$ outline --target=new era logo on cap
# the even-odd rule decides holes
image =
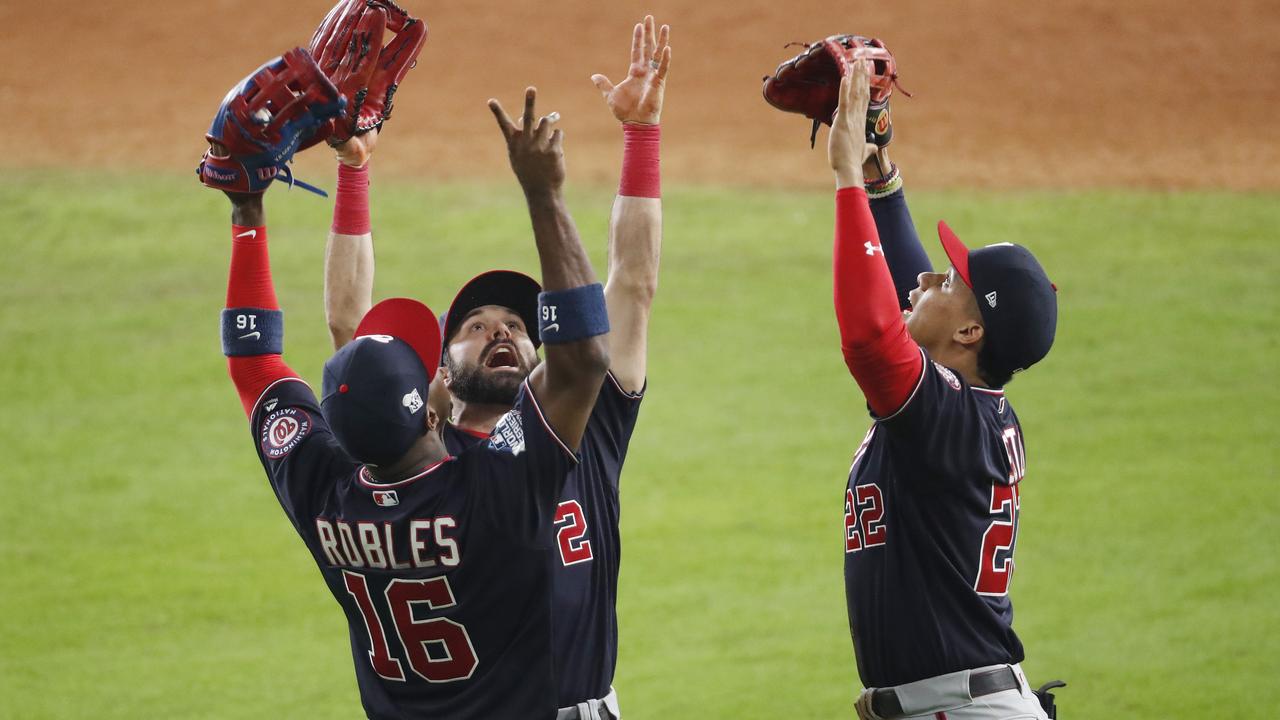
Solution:
[[[997,307],[997,291],[993,291],[986,294],[985,297],[987,301],[989,306],[993,308]]]

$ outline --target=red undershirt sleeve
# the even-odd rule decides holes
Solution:
[[[232,225],[232,251],[225,307],[253,307],[268,310],[280,309],[271,278],[266,228]],[[256,400],[271,383],[287,377],[297,377],[296,373],[284,363],[281,354],[228,357],[228,369],[246,414],[251,417]]]
[[[920,348],[911,337],[903,320],[891,274],[886,263],[866,194],[860,187],[837,189],[833,262],[834,278],[834,300],[843,356],[851,373],[862,390],[872,411],[879,417],[886,417],[898,411],[910,397],[924,367]]]

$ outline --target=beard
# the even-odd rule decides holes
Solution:
[[[497,372],[478,363],[456,363],[451,356],[446,355],[446,362],[450,375],[450,393],[462,403],[500,405],[509,407],[514,405],[521,385],[531,372],[533,368],[527,368],[524,358],[518,358],[519,373]],[[482,356],[487,356],[488,347]]]

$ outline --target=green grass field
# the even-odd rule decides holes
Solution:
[[[229,251],[226,202],[188,178],[95,177],[9,172],[0,182],[0,268],[0,449],[0,553],[9,569],[0,592],[0,718],[349,718],[361,716],[343,620],[261,473],[219,350],[217,328]],[[1280,705],[1280,615],[1272,604],[1280,586],[1277,353],[1280,348],[1279,198],[1273,195],[1102,193],[1078,194],[911,194],[917,222],[936,261],[933,221],[944,216],[970,244],[1016,239],[1033,247],[1061,289],[1058,343],[1047,361],[1012,384],[1009,394],[1024,422],[1029,458],[1013,596],[1033,682],[1061,676],[1071,685],[1058,693],[1063,718],[1271,717]],[[850,718],[857,681],[843,602],[842,497],[849,460],[869,421],[838,351],[830,297],[831,195],[668,189],[663,275],[651,332],[650,387],[623,480],[622,636],[617,685],[628,718]],[[484,268],[537,268],[521,196],[513,181],[491,186],[437,188],[381,182],[373,190],[379,297],[408,293],[443,311],[459,283]],[[288,317],[287,360],[316,383],[328,348],[321,301],[321,258],[331,205],[304,193],[273,190],[268,201],[276,283]],[[571,204],[601,272],[610,191],[574,193]]]

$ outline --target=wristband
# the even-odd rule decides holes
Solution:
[[[864,184],[869,199],[878,199],[886,197],[902,189],[903,185],[901,174],[896,164],[891,164],[890,173],[886,176],[877,180],[868,181]]]
[[[356,169],[339,162],[332,229],[334,233],[346,235],[363,235],[371,232],[369,200],[369,177],[368,164]]]
[[[225,356],[247,356],[278,355],[283,353],[283,312],[279,310],[271,310],[253,307],[224,308],[221,313],[221,333],[223,352]]]
[[[623,123],[624,149],[620,184],[618,194],[622,196],[657,198],[661,197],[660,178],[660,160],[659,156],[661,133],[660,126],[631,123]]]
[[[603,288],[600,282],[562,291],[541,292],[538,297],[539,305],[539,330],[541,341],[548,345],[570,343],[608,333],[610,328]]]

